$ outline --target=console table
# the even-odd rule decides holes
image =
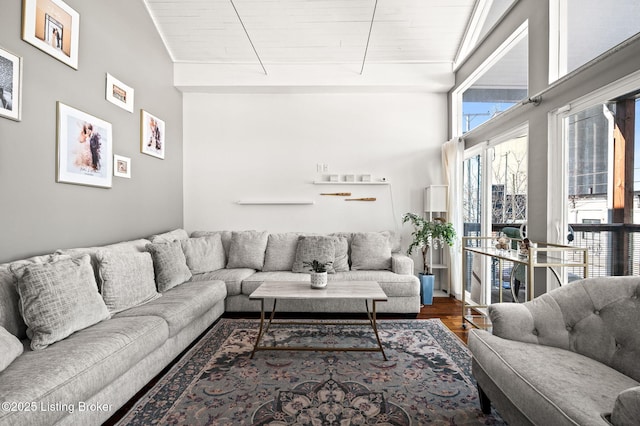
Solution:
[[[527,300],[532,300],[535,294],[534,289],[535,284],[534,280],[535,268],[549,268],[554,274],[561,286],[562,280],[554,268],[571,267],[578,267],[583,269],[583,277],[588,279],[588,249],[584,248],[542,242],[538,242],[535,247],[530,247],[527,256],[520,256],[518,250],[506,250],[495,248],[496,237],[462,237],[462,263],[463,277],[462,282],[463,286],[462,293],[462,326],[466,329],[466,322],[477,328],[481,327],[475,321],[479,316],[486,325],[486,309],[490,305],[476,303],[466,300],[467,258],[469,253],[476,255],[487,256],[498,260],[500,285],[502,280],[503,268],[503,262],[507,261],[517,265],[526,266],[527,274]],[[479,315],[467,314],[468,310],[474,311]],[[519,241],[521,240],[510,239],[508,246],[511,247],[511,241]],[[481,286],[486,285],[482,279]]]

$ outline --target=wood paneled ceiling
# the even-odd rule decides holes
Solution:
[[[366,55],[366,64],[412,64],[453,63],[475,6],[475,0],[377,0],[354,0],[144,0],[174,62],[202,64],[256,64],[259,68],[258,55],[268,71],[270,65],[358,64],[363,61],[371,27],[370,41]],[[256,48],[254,53],[250,40]]]

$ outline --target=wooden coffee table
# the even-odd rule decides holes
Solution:
[[[323,289],[312,289],[309,282],[292,281],[265,281],[249,296],[250,300],[261,300],[261,311],[259,331],[251,356],[252,359],[256,351],[263,350],[312,351],[354,351],[381,352],[385,361],[387,359],[379,336],[376,319],[376,302],[387,302],[387,296],[376,281],[332,281]],[[263,346],[259,344],[273,322],[275,314],[278,299],[283,300],[300,300],[363,299],[368,320],[357,322],[325,322],[322,324],[333,325],[370,325],[375,333],[378,347],[319,347]],[[273,309],[265,328],[265,299],[273,299]],[[297,321],[278,321],[277,324],[310,324],[309,322]],[[371,311],[369,307],[369,301],[371,301]]]

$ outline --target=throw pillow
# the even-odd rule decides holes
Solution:
[[[26,265],[21,267],[10,267],[16,277],[18,293],[20,297],[20,310],[27,327],[27,334],[31,339],[31,349],[36,350],[44,349],[49,345],[67,337],[76,331],[83,329],[111,317],[98,291],[89,254],[78,257],[61,256],[47,263]]]
[[[110,313],[113,314],[148,302],[161,296],[156,290],[153,263],[149,252],[131,253],[106,250],[96,253],[99,274],[101,278],[101,295]]]
[[[221,238],[223,247],[224,247],[225,258],[228,259],[232,235],[232,231],[195,231],[191,233],[191,238],[196,238],[215,235],[215,234],[219,234]]]
[[[333,264],[335,260],[336,242],[336,237],[326,236],[300,236],[298,240],[292,271],[300,273],[312,271],[311,267],[306,265],[309,262],[316,260],[321,263],[329,264],[325,270],[329,273],[334,273],[335,271]]]
[[[391,247],[388,235],[381,233],[371,232],[365,233],[355,233],[351,245],[351,270],[391,270]]]
[[[15,359],[23,353],[23,346],[21,342],[12,334],[8,332],[4,327],[0,327],[0,345],[3,349],[0,355],[0,372],[5,370]]]
[[[333,237],[335,246],[335,259],[333,263],[333,267],[336,272],[344,272],[349,271],[348,254],[348,242],[347,238],[343,237]]]
[[[269,234],[265,257],[263,271],[292,271],[297,245],[300,234],[296,233],[282,233],[278,234]]]
[[[151,253],[154,267],[156,283],[158,291],[162,293],[172,288],[189,280],[193,276],[187,265],[185,256],[180,241],[174,241],[165,243],[155,243],[147,244],[146,248]]]
[[[263,268],[264,260],[268,239],[268,233],[256,231],[244,231],[242,232],[233,232],[229,250],[229,256],[227,268],[248,268],[256,270],[260,270]]]
[[[151,243],[162,243],[178,241],[187,239],[189,236],[187,232],[183,229],[177,229],[152,236],[149,239]]]
[[[186,259],[187,265],[193,274],[215,271],[224,268],[226,263],[226,258],[220,234],[213,234],[215,235],[197,238],[191,238],[181,241],[182,248]]]

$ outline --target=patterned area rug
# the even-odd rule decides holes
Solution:
[[[465,345],[438,320],[379,320],[379,332],[389,361],[384,361],[381,352],[259,351],[250,359],[259,324],[257,320],[221,319],[131,410],[121,421],[120,425],[320,425],[500,425],[505,424],[495,411],[489,416],[483,415],[479,407],[474,379],[471,374],[470,355]],[[328,325],[320,320],[304,325],[273,325],[265,339],[265,345],[287,346],[339,346],[376,347],[375,335],[370,327],[354,325]]]

